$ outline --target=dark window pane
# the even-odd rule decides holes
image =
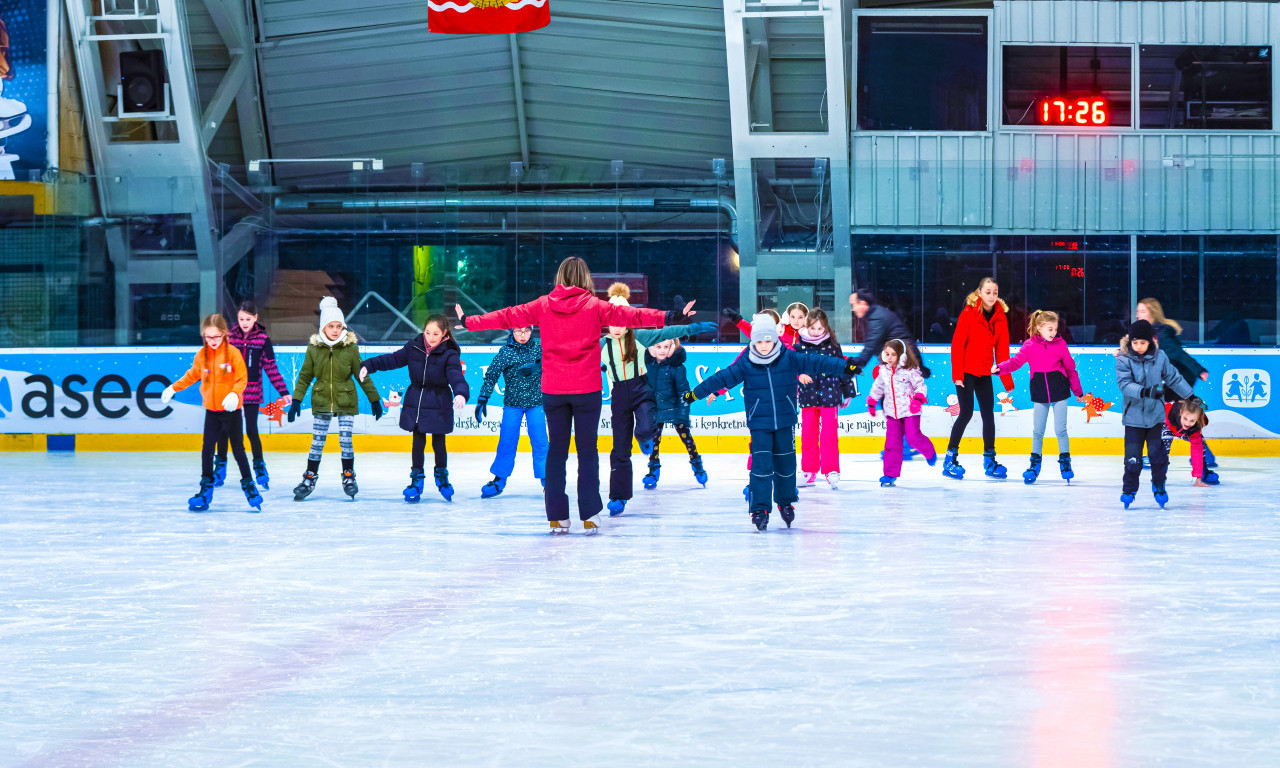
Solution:
[[[865,130],[983,131],[987,129],[987,24],[985,18],[961,17],[906,18],[892,17],[861,17],[859,21],[857,107],[858,127]]]
[[[1183,343],[1197,343],[1201,341],[1199,327],[1200,253],[1201,236],[1143,236],[1138,238],[1138,254],[1137,299],[1153,298],[1160,302],[1165,316],[1178,322],[1183,328],[1180,338]]]
[[[1269,130],[1271,126],[1271,47],[1245,46],[1141,46],[1140,51],[1140,126],[1144,128]]]
[[[1008,46],[1003,47],[1003,125],[1127,126],[1131,124],[1131,49],[1126,47],[1081,46]]]
[[[1205,343],[1224,346],[1277,345],[1277,241],[1274,235],[1258,236],[1205,236],[1204,275],[1204,301]]]

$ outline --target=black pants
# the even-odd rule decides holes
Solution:
[[[767,511],[771,509],[770,496],[777,505],[793,504],[798,498],[796,482],[796,460],[794,427],[776,430],[750,430],[751,462],[749,492],[749,511]]]
[[[993,385],[991,376],[976,376],[965,373],[963,381],[965,386],[956,388],[960,411],[953,427],[948,447],[949,450],[958,450],[959,444],[966,428],[974,412],[974,402],[975,396],[981,413],[984,450],[994,452],[995,448],[995,425]]]
[[[691,459],[698,457],[697,449],[688,424],[677,422],[673,426],[685,447]],[[653,447],[649,462],[650,468],[660,466],[659,447],[665,423],[657,423]]]
[[[580,519],[585,520],[597,515],[603,507],[599,485],[599,461],[597,444],[599,420],[602,407],[602,392],[563,395],[543,393],[543,406],[547,422],[549,444],[546,466],[544,500],[548,520],[569,520],[569,503],[566,491],[568,454],[571,430],[576,436],[578,463],[577,499]]]
[[[423,469],[425,460],[425,447],[428,434],[415,430],[412,437],[412,469]],[[447,468],[446,434],[432,434],[431,437],[435,463],[436,468]]]
[[[638,442],[653,440],[658,432],[652,418],[653,400],[646,376],[629,380],[616,382],[611,391],[611,403],[613,446],[610,455],[610,499],[631,499],[633,495],[633,477],[631,459],[631,444],[633,437]]]
[[[1168,464],[1168,457],[1162,439],[1163,423],[1147,428],[1125,426],[1125,469],[1123,479],[1123,493],[1136,493],[1139,486],[1140,475],[1143,467],[1143,447],[1145,443],[1151,467],[1152,480],[1155,485],[1163,487],[1166,481]]]
[[[254,461],[263,461],[263,450],[258,428],[259,403],[250,404],[246,403],[242,409],[244,435],[248,438]],[[228,440],[224,437],[217,442],[217,456],[219,460],[225,461],[228,454]]]
[[[202,475],[213,476],[213,462],[216,445],[229,442],[242,478],[252,478],[250,467],[244,448],[241,424],[241,414],[239,410],[229,412],[206,410],[205,417],[202,450]]]

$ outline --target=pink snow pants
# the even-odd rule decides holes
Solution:
[[[833,407],[807,407],[802,409],[801,458],[801,471],[805,473],[817,473],[824,474],[840,471],[839,450],[838,409]]]
[[[928,460],[936,458],[936,451],[932,444],[923,434],[920,427],[920,415],[909,416],[900,420],[886,415],[886,439],[883,460],[883,471],[885,476],[895,478],[900,477],[903,454],[903,435],[910,445]]]

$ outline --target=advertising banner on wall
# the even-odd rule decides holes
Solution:
[[[197,386],[185,390],[167,406],[160,403],[160,392],[189,368],[194,351],[170,348],[0,349],[0,433],[41,433],[200,434],[204,417]],[[1220,438],[1280,438],[1280,409],[1269,408],[1272,381],[1280,378],[1280,351],[1249,349],[1197,349],[1189,351],[1210,371],[1209,382],[1199,382],[1195,392],[1208,403],[1210,421],[1206,436]],[[1073,402],[1068,413],[1072,438],[1123,438],[1120,394],[1115,382],[1113,349],[1097,347],[1072,349],[1089,405]],[[934,376],[927,381],[929,402],[923,410],[922,428],[927,436],[940,437],[949,434],[955,417],[947,396],[954,396],[954,385],[947,381],[949,347],[921,347]],[[747,435],[740,389],[712,402],[693,405],[693,429],[699,435]],[[363,401],[355,430],[363,434],[402,434],[398,426],[400,398],[408,387],[404,369],[373,375],[386,412],[375,423]],[[1012,393],[998,393],[997,433],[1005,437],[1030,437],[1033,409],[1027,389],[1028,374],[1025,368],[1014,375],[1016,386]],[[865,398],[872,382],[868,372],[857,379],[863,394],[841,412],[841,433],[852,436],[884,435],[885,420],[867,416]],[[735,346],[687,346],[689,381],[699,382],[731,363],[743,348]],[[497,435],[501,412],[501,381],[483,423],[474,421],[471,404],[455,420],[457,434]],[[463,355],[473,405],[497,346],[466,346]],[[309,400],[304,402],[303,418],[291,424],[278,413],[260,417],[263,434],[310,432]],[[276,352],[281,373],[292,387],[303,361],[303,347],[279,347]],[[399,347],[367,346],[360,351],[366,357],[393,351]],[[607,385],[601,426],[607,431],[609,416]],[[969,431],[980,435],[980,418],[970,422]],[[263,382],[269,399],[275,396],[269,383]]]
[[[46,162],[48,83],[48,16],[46,0],[0,0],[0,180],[30,180],[30,171],[44,169]]]

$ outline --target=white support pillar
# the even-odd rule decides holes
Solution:
[[[744,312],[757,309],[758,209],[752,161],[756,159],[791,158],[826,158],[831,172],[831,203],[834,246],[819,256],[830,260],[834,275],[837,311],[852,284],[851,255],[849,148],[849,124],[844,43],[844,20],[841,0],[752,0],[724,0],[724,10],[735,190],[739,214],[740,300]],[[753,132],[751,118],[752,72],[766,71],[756,59],[761,50],[747,51],[746,25],[787,17],[821,18],[823,28],[828,116],[826,132],[774,133],[772,123]],[[852,319],[847,312],[838,311],[830,318],[837,332],[848,338]],[[769,85],[757,83],[756,90]]]

